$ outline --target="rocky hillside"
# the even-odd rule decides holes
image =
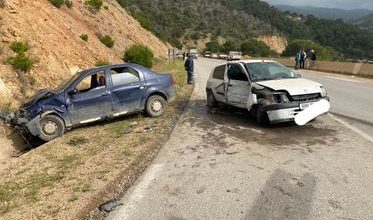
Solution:
[[[134,44],[144,44],[151,48],[157,57],[167,57],[167,46],[150,32],[143,29],[139,23],[134,19],[114,0],[105,0],[102,8],[98,11],[91,8],[82,0],[72,1],[73,5],[70,9],[64,5],[59,8],[52,5],[50,1],[46,0],[31,1],[27,0],[0,0],[0,7],[0,106],[15,108],[25,98],[40,88],[52,87],[81,69],[92,67],[99,60],[106,60],[112,63],[120,63],[125,49]],[[9,49],[11,44],[16,41],[24,41],[29,45],[28,56],[35,61],[34,67],[27,73],[17,72],[8,64],[7,60],[16,53]],[[100,42],[100,37],[108,35],[115,41],[113,47],[109,48]],[[88,35],[88,41],[80,39],[82,34]]]

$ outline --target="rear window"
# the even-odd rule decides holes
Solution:
[[[225,69],[226,65],[223,65],[216,67],[213,74],[213,78],[217,79],[224,80]]]

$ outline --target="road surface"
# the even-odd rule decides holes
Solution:
[[[122,199],[123,205],[111,213],[107,219],[135,220],[154,219],[184,220],[209,219],[213,220],[226,219],[373,219],[373,144],[368,135],[364,136],[359,129],[349,126],[344,120],[326,115],[303,127],[291,125],[282,125],[265,128],[259,126],[248,117],[246,112],[226,107],[210,113],[206,107],[205,84],[209,74],[218,61],[213,60],[199,59],[196,64],[196,87],[187,108],[168,141],[153,162]],[[342,108],[347,111],[340,114],[349,114],[348,110],[341,106],[332,109]],[[335,95],[332,88],[330,95]],[[364,117],[364,112],[357,116]],[[326,80],[322,76],[319,80]]]

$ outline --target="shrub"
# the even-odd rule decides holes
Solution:
[[[29,49],[29,47],[27,43],[26,42],[16,41],[11,44],[10,49],[16,53],[24,53],[28,51]]]
[[[105,60],[98,60],[95,62],[95,66],[97,67],[110,65],[111,63],[109,61]]]
[[[108,10],[109,8],[106,4],[104,7],[105,10]]]
[[[72,8],[73,6],[73,2],[70,0],[65,0],[65,4],[68,8]]]
[[[66,2],[63,0],[49,0],[49,2],[53,5],[58,8],[59,8]]]
[[[8,59],[8,63],[12,65],[15,69],[25,72],[29,72],[32,68],[34,64],[34,61],[23,53],[18,53],[17,55]]]
[[[101,43],[102,43],[109,48],[112,48],[114,44],[114,40],[110,37],[112,36],[106,35],[105,36],[100,38]]]
[[[101,0],[86,0],[85,3],[85,4],[89,6],[93,9],[97,11],[99,11],[103,5],[103,1]]]
[[[276,54],[275,51],[271,50],[270,47],[263,42],[255,39],[250,39],[241,44],[241,50],[244,55],[248,55],[258,57],[265,57],[272,56]]]
[[[80,37],[82,40],[87,42],[88,40],[88,35],[87,34],[84,34],[80,35]]]
[[[123,59],[125,62],[134,63],[150,68],[153,66],[154,56],[153,52],[147,47],[143,45],[133,45],[125,51],[124,57]]]

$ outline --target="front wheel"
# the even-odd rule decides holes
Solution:
[[[217,106],[218,104],[218,103],[215,98],[213,92],[210,90],[208,90],[207,93],[207,104],[209,108],[213,108]]]
[[[147,114],[151,117],[160,117],[166,111],[167,107],[167,101],[162,96],[156,95],[152,95],[154,96],[149,97],[147,101],[145,110]]]
[[[38,137],[47,142],[52,140],[63,135],[65,132],[65,125],[63,120],[59,117],[55,115],[48,115],[40,119],[40,123],[41,133]]]

